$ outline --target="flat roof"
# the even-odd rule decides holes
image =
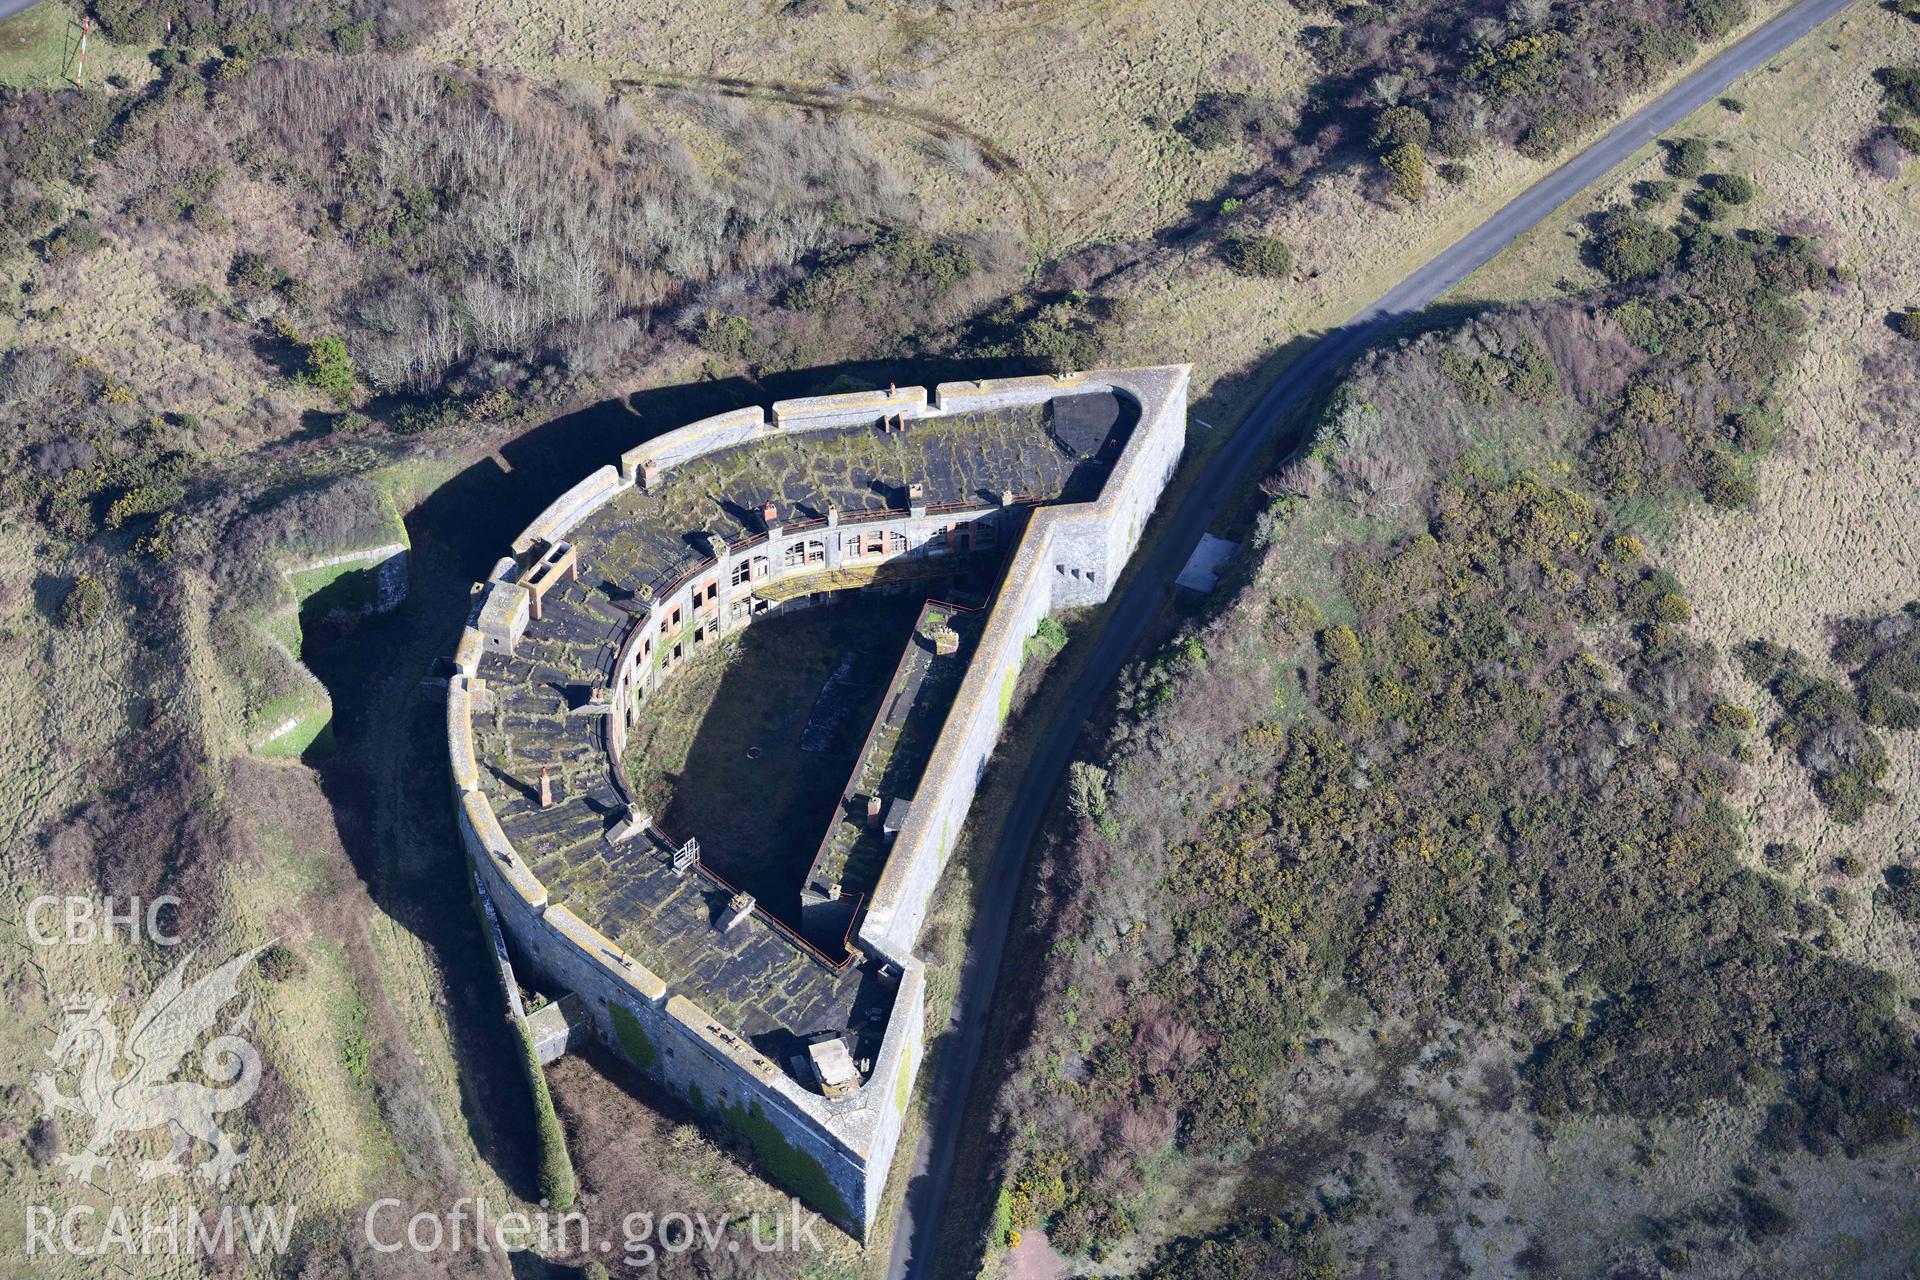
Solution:
[[[652,493],[629,487],[566,534],[579,551],[579,579],[556,582],[513,653],[483,652],[477,673],[492,691],[496,710],[472,717],[479,782],[505,833],[552,896],[774,1061],[788,1063],[820,1033],[874,1034],[883,1024],[893,991],[868,964],[835,969],[758,913],[730,931],[715,927],[732,890],[698,869],[675,873],[667,850],[648,832],[613,846],[603,837],[627,812],[599,717],[580,710],[588,688],[609,685],[616,655],[644,586],[658,592],[708,556],[703,531],[731,541],[760,532],[761,503],[772,499],[787,524],[823,516],[830,501],[846,515],[907,507],[904,485],[918,482],[926,503],[997,506],[1008,489],[1024,504],[1084,501],[1096,496],[1138,416],[1138,406],[1107,391],[1062,394],[1044,405],[907,420],[904,431],[858,426],[776,435],[720,450],[669,470]],[[548,768],[555,803],[542,810],[536,793],[541,766]],[[806,869],[795,867],[796,894]]]

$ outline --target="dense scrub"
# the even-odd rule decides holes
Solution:
[[[1322,76],[1302,105],[1245,93],[1203,92],[1174,127],[1197,147],[1244,141],[1260,149],[1267,173],[1284,184],[1293,184],[1363,141],[1381,171],[1380,191],[1415,201],[1423,194],[1430,162],[1461,162],[1490,147],[1511,147],[1534,159],[1552,158],[1623,103],[1696,55],[1700,45],[1725,35],[1748,16],[1746,0],[1638,0],[1630,4],[1551,4],[1544,0],[1436,4],[1428,0],[1391,0],[1366,4],[1337,4],[1327,0],[1294,0],[1313,17],[1304,42]]]
[[[1815,791],[1837,822],[1853,825],[1864,817],[1869,805],[1889,802],[1891,795],[1881,785],[1891,764],[1878,730],[1912,731],[1920,726],[1920,641],[1920,602],[1885,617],[1850,619],[1840,624],[1832,657],[1846,675],[1846,682],[1823,677],[1802,653],[1760,639],[1739,651],[1747,675],[1775,696],[1782,713],[1769,729],[1770,737],[1813,774]]]
[[[1012,1143],[1004,1226],[1045,1225],[1056,1248],[1097,1253],[1127,1235],[1169,1152],[1233,1157],[1286,1139],[1286,1081],[1335,1018],[1329,999],[1361,997],[1369,1018],[1413,1024],[1451,1018],[1509,1036],[1520,1090],[1544,1123],[1577,1112],[1663,1117],[1724,1101],[1765,1103],[1770,1146],[1857,1146],[1907,1133],[1920,1095],[1920,1060],[1890,977],[1827,953],[1828,910],[1758,869],[1728,795],[1754,752],[1755,718],[1715,685],[1713,649],[1688,635],[1686,587],[1649,559],[1634,521],[1690,501],[1723,502],[1774,433],[1767,387],[1795,355],[1802,319],[1792,297],[1831,279],[1813,244],[1685,224],[1663,265],[1580,301],[1492,314],[1370,358],[1329,400],[1313,447],[1265,486],[1275,500],[1254,534],[1262,554],[1237,599],[1127,677],[1101,758],[1075,770],[1072,839],[1049,860],[1042,906],[1050,957],[1027,1047],[1005,1097]],[[1271,1237],[1243,1234],[1172,1246],[1161,1269],[1187,1275],[1203,1253],[1229,1271],[1257,1268]],[[1855,628],[1847,651],[1860,671],[1907,671]]]
[[[47,195],[47,189],[69,183],[89,152],[89,142],[112,116],[106,96],[98,93],[54,92],[0,88],[0,262],[23,252],[31,241],[50,232],[62,214],[59,205]],[[0,305],[17,311],[11,298]]]
[[[556,90],[509,75],[381,59],[254,58],[238,50],[208,61],[176,46],[154,54],[161,76],[137,94],[9,93],[0,99],[0,257],[38,251],[34,277],[4,304],[32,320],[58,320],[83,262],[104,276],[149,271],[167,296],[162,328],[195,356],[168,372],[169,386],[136,389],[191,403],[234,402],[237,385],[287,388],[235,406],[253,436],[289,434],[313,391],[332,404],[334,427],[361,430],[380,421],[409,430],[547,412],[705,348],[722,369],[770,370],[896,353],[920,329],[947,325],[1004,292],[1018,248],[989,233],[964,243],[931,239],[918,229],[915,201],[844,120],[693,98],[663,107],[574,83]]]
[[[644,351],[654,309],[688,303],[697,288],[789,266],[830,240],[837,225],[900,216],[904,197],[842,126],[728,118],[733,160],[726,172],[710,174],[624,102],[595,92],[563,96],[516,80],[384,62],[324,63],[277,59],[207,83],[186,68],[175,71],[178,88],[137,115],[102,187],[108,203],[131,228],[158,230],[203,199],[219,202],[225,175],[241,173],[274,189],[299,237],[290,244],[259,240],[235,260],[221,302],[266,340],[302,344],[309,333],[341,336],[363,379],[377,391],[482,393],[592,377]],[[205,197],[179,191],[182,177],[210,172]]]
[[[90,0],[86,7],[106,37],[120,43],[145,43],[166,39],[192,46],[220,46],[249,55],[284,50],[327,48],[350,55],[376,47],[391,50],[402,50],[444,18],[440,0]]]

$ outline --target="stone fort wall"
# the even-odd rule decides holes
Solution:
[[[547,979],[580,995],[599,1034],[639,1068],[710,1112],[738,1108],[760,1113],[784,1141],[811,1158],[840,1202],[842,1224],[863,1238],[875,1219],[924,1049],[924,966],[913,952],[932,893],[955,842],[1004,721],[1028,639],[1047,612],[1104,601],[1131,553],[1184,448],[1188,369],[1172,367],[938,385],[931,400],[922,387],[778,402],[770,418],[754,406],[666,432],[588,475],[531,523],[480,589],[458,648],[448,694],[448,742],[462,839],[507,932]],[[867,1081],[853,1097],[831,1100],[803,1086],[569,909],[553,901],[504,834],[480,788],[471,725],[479,660],[488,647],[509,647],[527,623],[528,593],[517,584],[582,521],[624,490],[712,451],[779,434],[1038,404],[1063,395],[1110,390],[1139,402],[1141,417],[1096,500],[1033,509],[988,614],[983,636],[934,748],[909,818],[895,842],[855,943],[899,975],[892,1012]],[[822,562],[785,563],[787,545],[819,541],[838,566],[852,539],[881,531],[885,558],[940,553],[939,536],[959,525],[991,526],[1000,537],[1013,537],[1018,513],[972,506],[959,510],[889,512],[877,519],[806,523],[711,548],[713,555],[649,602],[615,659],[608,747],[617,754],[638,703],[671,669],[658,647],[664,634],[687,635],[706,617],[715,635],[752,619],[732,607],[771,581],[821,570]],[[733,572],[744,556],[748,575],[736,583]]]

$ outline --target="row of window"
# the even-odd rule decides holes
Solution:
[[[993,547],[998,531],[990,520],[936,529],[929,537],[926,549],[936,552]],[[905,534],[877,529],[846,534],[843,549],[848,556],[858,558],[902,554],[908,549]],[[783,547],[783,569],[825,562],[827,548],[821,539],[797,539]],[[771,564],[767,556],[752,556],[732,566],[729,582],[737,588],[768,576]],[[717,603],[718,579],[711,579],[695,586],[689,602],[696,611]],[[663,639],[681,630],[686,621],[684,606],[675,605],[660,618],[659,634]],[[670,669],[683,658],[682,646],[677,644],[662,659],[662,670]],[[644,639],[640,663],[644,666],[652,657],[653,640]],[[748,606],[744,600],[731,603],[731,615],[736,619],[744,616]],[[696,626],[692,639],[696,646],[704,640],[711,625]]]

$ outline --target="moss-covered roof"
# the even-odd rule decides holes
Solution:
[[[511,657],[489,651],[477,672],[494,694],[494,710],[474,715],[474,737],[481,784],[510,839],[550,892],[667,982],[784,1066],[806,1038],[821,1031],[878,1032],[891,998],[885,984],[859,966],[835,970],[758,915],[726,931],[716,925],[731,891],[700,869],[675,874],[667,852],[646,835],[613,846],[603,837],[626,813],[598,714],[584,706],[591,688],[610,684],[615,655],[643,586],[658,591],[706,558],[703,531],[731,541],[760,531],[760,504],[771,498],[788,523],[821,517],[831,501],[846,514],[906,507],[905,485],[921,483],[925,502],[998,504],[1006,490],[1025,503],[1085,500],[1097,494],[1132,422],[1100,404],[1073,405],[1057,424],[1055,403],[1039,407],[909,421],[904,430],[853,427],[773,437],[717,451],[669,471],[653,492],[625,491],[568,533],[580,556],[580,578],[554,586]],[[537,802],[541,767],[548,769],[556,803],[543,810]],[[1116,403],[1110,394],[1068,398]]]

